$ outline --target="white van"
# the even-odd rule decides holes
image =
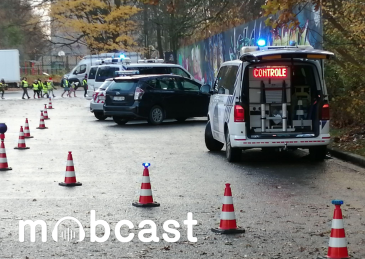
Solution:
[[[92,66],[101,65],[107,63],[114,64],[121,63],[124,59],[128,58],[132,62],[138,62],[139,58],[140,58],[140,54],[135,52],[131,52],[129,53],[106,53],[95,55],[88,55],[83,58],[72,70],[69,74],[67,74],[69,82],[77,83],[80,85],[86,74],[89,74],[90,69]]]
[[[309,149],[310,157],[316,160],[323,160],[327,154],[326,147],[330,141],[329,125],[330,123],[328,98],[323,73],[323,60],[334,56],[333,53],[321,50],[316,50],[309,46],[296,46],[294,47],[246,47],[242,48],[240,60],[226,62],[222,64],[212,89],[207,85],[203,86],[205,92],[210,91],[212,95],[210,101],[205,136],[206,147],[212,151],[220,151],[226,143],[226,157],[228,161],[233,162],[239,160],[242,155],[242,150],[254,148],[260,148],[264,150],[279,149],[293,149],[300,148]]]

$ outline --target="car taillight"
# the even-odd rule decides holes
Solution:
[[[144,92],[141,88],[137,87],[136,88],[134,96],[134,100],[138,100],[142,99],[142,97],[144,93]]]
[[[329,120],[330,118],[329,104],[324,104],[322,107],[322,113],[321,120]]]
[[[234,108],[234,122],[243,122],[245,121],[244,112],[244,108],[240,105],[235,105]]]

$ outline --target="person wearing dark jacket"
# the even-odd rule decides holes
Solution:
[[[2,94],[1,98],[4,99],[4,94],[5,88],[8,86],[5,84],[5,80],[3,79],[1,79],[0,84],[0,91]]]

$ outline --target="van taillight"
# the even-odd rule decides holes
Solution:
[[[134,100],[141,100],[144,93],[144,92],[141,88],[137,87],[136,88],[134,96]]]
[[[321,120],[329,120],[330,118],[329,104],[324,104],[322,107],[322,113]]]
[[[244,113],[244,109],[243,107],[239,105],[235,105],[234,108],[234,122],[244,122],[245,120]]]

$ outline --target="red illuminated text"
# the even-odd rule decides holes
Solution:
[[[253,74],[255,78],[286,78],[287,76],[287,68],[256,68],[253,70]]]

